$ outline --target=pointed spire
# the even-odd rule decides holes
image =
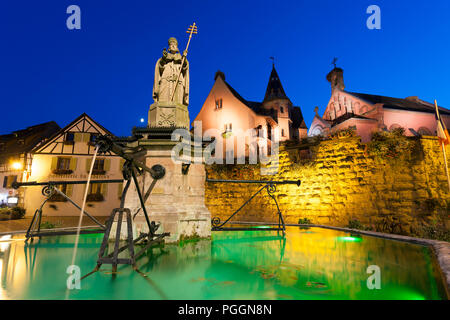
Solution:
[[[264,102],[275,99],[289,99],[286,95],[278,75],[274,64],[273,65],[272,71],[271,73],[265,95]]]

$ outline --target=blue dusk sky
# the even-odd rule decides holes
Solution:
[[[132,126],[141,126],[140,118],[147,120],[148,106],[153,103],[152,94],[154,66],[170,36],[177,37],[181,51],[187,43],[186,29],[193,22],[197,22],[199,33],[192,40],[188,57],[190,64],[190,116],[192,121],[198,113],[214,82],[214,74],[219,69],[225,73],[227,82],[247,100],[262,102],[272,66],[271,56],[275,57],[277,70],[287,95],[294,104],[301,107],[307,126],[311,124],[315,106],[323,113],[332,91],[325,77],[332,68],[332,57],[338,57],[338,66],[344,69],[346,90],[397,97],[417,96],[427,101],[437,100],[441,106],[450,108],[450,0],[417,1],[391,0],[369,0],[223,1],[172,0],[168,1],[45,0],[39,1],[2,0],[0,4],[0,99],[1,111],[0,134],[53,120],[63,127],[85,112],[116,135],[130,135]],[[66,27],[67,7],[73,4],[81,7],[81,30],[70,30]],[[369,30],[365,23],[370,16],[366,11],[371,4],[381,8],[381,30]]]

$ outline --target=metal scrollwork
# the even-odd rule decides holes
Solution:
[[[126,180],[130,180],[132,175],[132,163],[129,161],[125,161],[124,165],[123,166],[122,173],[125,181]]]
[[[48,197],[52,196],[55,192],[55,185],[51,184],[47,184],[49,185],[44,186],[42,190],[42,194],[46,197]]]
[[[211,221],[211,222],[213,226],[214,227],[218,227],[221,223],[221,221],[219,217],[214,217]]]
[[[270,184],[270,182],[267,186],[267,191],[269,195],[271,195],[276,192],[276,185],[274,184]]]

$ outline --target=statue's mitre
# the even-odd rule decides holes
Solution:
[[[171,42],[175,42],[178,46],[178,42],[176,38],[172,37],[170,39],[169,37],[168,43],[170,44]]]

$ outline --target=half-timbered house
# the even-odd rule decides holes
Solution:
[[[86,114],[84,113],[58,132],[44,143],[36,147],[33,152],[33,160],[30,181],[42,182],[47,181],[66,181],[87,180],[95,149],[95,140],[98,135],[114,135]],[[86,211],[91,215],[100,216],[109,215],[112,209],[119,206],[122,184],[108,184],[91,184],[88,191]],[[112,179],[122,179],[121,169],[123,165],[121,158],[113,154],[100,154],[95,161],[91,179],[95,180]],[[44,215],[55,216],[77,216],[81,212],[70,204],[64,197],[56,195],[49,200],[49,205],[45,207]],[[40,187],[27,187],[25,205],[28,215],[32,215],[44,199]],[[58,185],[56,186],[75,202],[81,206],[85,191],[85,185]]]

